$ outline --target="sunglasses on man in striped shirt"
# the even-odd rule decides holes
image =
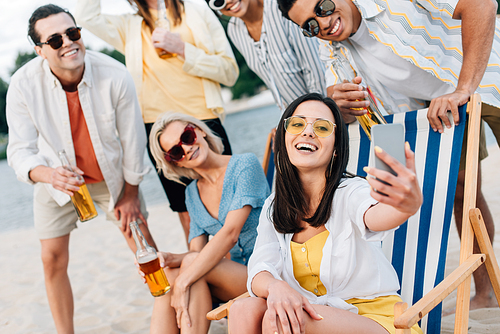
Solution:
[[[335,10],[336,6],[334,2],[330,0],[325,0],[317,5],[315,9],[315,13],[316,17],[326,17],[332,14]],[[302,26],[302,33],[307,37],[312,37],[316,36],[319,32],[319,23],[315,18],[311,18],[305,22]]]

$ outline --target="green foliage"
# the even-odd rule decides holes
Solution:
[[[115,49],[112,49],[104,48],[98,51],[102,53],[103,53],[117,60],[123,64],[125,64],[125,56],[121,53]]]
[[[497,0],[498,7],[497,8],[497,14],[500,14],[500,0]]]
[[[14,67],[9,74],[13,75],[20,67],[24,66],[27,62],[38,56],[34,50],[33,51],[27,52],[19,52],[17,57],[15,61]]]
[[[8,133],[8,130],[6,118],[6,97],[8,86],[8,85],[5,81],[0,78],[0,133]]]
[[[264,83],[248,66],[244,58],[236,48],[230,40],[231,46],[237,62],[240,72],[238,79],[234,85],[230,88],[232,93],[232,99],[238,99],[242,97],[255,95],[261,88],[265,87]],[[220,16],[219,19],[225,30],[227,31],[227,25],[230,17],[224,16]]]

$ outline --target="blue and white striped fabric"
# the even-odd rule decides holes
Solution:
[[[296,24],[284,18],[278,8],[277,0],[264,0],[264,7],[262,29],[260,40],[256,42],[249,34],[245,24],[240,18],[232,17],[228,25],[227,32],[230,39],[244,58],[250,69],[258,75],[272,92],[275,100],[282,111],[297,98],[307,93],[314,92],[326,95],[326,90],[324,74],[326,68],[319,59],[319,40],[315,38],[306,38]]]
[[[382,246],[385,254],[396,270],[400,281],[402,299],[411,306],[443,279],[450,226],[465,123],[465,105],[460,110],[460,125],[447,129],[441,135],[430,128],[427,118],[427,109],[392,115],[385,117],[388,123],[402,123],[405,128],[405,137],[415,154],[417,175],[424,199],[421,209],[405,223],[383,241]],[[350,158],[347,171],[362,176],[367,176],[362,167],[370,165],[373,155],[370,141],[358,123],[349,124],[350,150]],[[441,324],[441,304],[420,321],[424,333],[439,333]]]

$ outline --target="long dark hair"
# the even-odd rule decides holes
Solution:
[[[276,186],[272,214],[272,219],[275,229],[281,233],[294,233],[302,231],[299,221],[303,220],[313,227],[323,226],[328,220],[331,214],[331,207],[334,195],[344,174],[349,158],[348,136],[346,128],[337,105],[333,100],[316,93],[309,93],[298,98],[289,105],[282,116],[277,128],[274,145],[276,172]],[[336,156],[332,156],[331,167],[326,169],[325,176],[326,180],[325,187],[320,203],[314,214],[310,217],[305,216],[308,211],[308,204],[305,199],[304,190],[300,180],[297,168],[290,162],[285,143],[285,135],[284,120],[293,115],[297,107],[305,101],[319,101],[325,104],[332,112],[336,124],[335,133],[335,144]]]
[[[147,26],[153,31],[155,28],[155,23],[151,15],[148,4],[147,4],[146,0],[127,0],[132,6],[137,9],[137,14],[143,18]],[[173,25],[178,25],[182,23],[182,14],[184,10],[183,0],[165,0],[166,5],[168,10],[174,19]]]

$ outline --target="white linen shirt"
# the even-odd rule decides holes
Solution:
[[[195,45],[185,42],[185,56],[183,69],[187,74],[201,78],[205,95],[207,109],[213,109],[216,117],[224,111],[220,83],[231,87],[236,81],[240,72],[230,45],[223,28],[218,19],[205,2],[200,2],[188,0],[184,0],[184,6],[186,23],[193,35]],[[141,35],[143,18],[137,14],[107,15],[101,13],[101,0],[78,0],[75,12],[75,20],[81,25],[125,55],[126,65],[133,77],[139,99],[141,101],[143,76],[142,40]]]
[[[399,283],[397,275],[394,269],[382,252],[380,241],[387,235],[389,231],[377,232],[370,231],[364,224],[364,213],[373,205],[377,203],[369,194],[370,190],[366,180],[359,178],[350,178],[342,181],[335,194],[332,205],[331,216],[325,226],[329,234],[323,249],[323,255],[320,267],[320,279],[327,291],[326,295],[318,296],[302,288],[294,277],[290,243],[293,233],[283,234],[276,231],[270,218],[274,194],[269,197],[263,207],[258,228],[258,234],[253,253],[249,260],[247,288],[251,295],[254,296],[251,287],[252,280],[259,272],[266,271],[270,273],[277,279],[286,281],[292,288],[302,294],[311,303],[331,306],[357,313],[357,308],[344,301],[351,298],[372,299],[379,296],[396,295],[399,288]]]
[[[428,74],[455,88],[457,84],[463,60],[461,21],[452,18],[458,0],[436,0],[432,1],[420,0],[353,0],[360,13],[371,37],[394,54],[404,59],[410,64],[414,65],[428,73]],[[483,102],[496,107],[500,107],[500,22],[497,18],[492,49],[486,71],[476,91],[481,94],[481,98]],[[341,42],[323,41],[320,50],[320,58],[328,67],[335,53],[339,52],[339,46],[349,47],[350,39]],[[407,90],[419,90],[425,83],[402,77],[400,82],[393,82],[392,88],[396,90],[403,85]],[[326,70],[325,76],[329,87],[338,81],[331,67]],[[416,96],[423,93],[427,90],[423,88],[414,98],[429,100],[435,97],[432,93],[421,96]],[[364,65],[369,68],[376,65],[371,63]],[[384,92],[377,94],[383,100]],[[377,95],[376,85],[371,87]],[[404,108],[399,111],[404,111],[409,108]]]
[[[124,66],[115,60],[101,53],[86,50],[85,68],[82,80],[78,86],[78,95],[98,164],[111,195],[109,210],[113,209],[125,182],[137,186],[148,169],[144,166],[144,157],[146,142],[146,136],[132,78]],[[8,164],[15,170],[18,179],[29,184],[34,184],[29,177],[30,171],[41,165],[55,168],[61,165],[58,155],[59,151],[65,149],[71,164],[76,165],[66,94],[59,81],[50,70],[48,62],[38,56],[18,70],[12,77],[7,96],[7,119],[9,127],[9,143],[7,149]],[[61,206],[70,201],[70,196],[54,189],[51,184],[43,183],[47,190],[55,201]]]

